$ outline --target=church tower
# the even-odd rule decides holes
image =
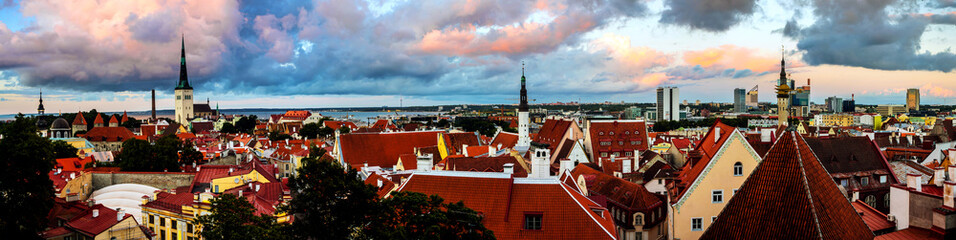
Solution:
[[[38,114],[39,115],[43,115],[45,113],[45,109],[43,105],[42,95],[42,91],[41,90],[39,97],[39,105],[37,110]]]
[[[181,64],[179,81],[174,91],[175,95],[175,121],[181,125],[188,126],[189,119],[194,118],[193,99],[193,89],[189,84],[187,75],[187,71],[185,55],[185,49],[184,38],[183,36],[181,55]]]
[[[778,101],[777,105],[778,111],[778,126],[788,126],[789,113],[790,103],[790,93],[792,89],[791,83],[789,83],[793,81],[788,80],[787,75],[785,69],[785,61],[782,55],[781,62],[781,70],[779,78],[777,82],[777,95]]]
[[[522,152],[527,151],[530,147],[531,142],[529,134],[529,125],[530,121],[529,116],[529,110],[527,98],[526,79],[524,75],[524,64],[522,64],[521,88],[520,91],[520,101],[518,109],[518,140],[515,146],[515,149]]]

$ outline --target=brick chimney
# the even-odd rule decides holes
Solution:
[[[944,182],[943,205],[950,208],[954,208],[954,201],[956,201],[956,188],[956,182],[952,181],[948,181]]]
[[[933,182],[930,184],[933,184],[939,187],[942,187],[943,183],[945,180],[945,171],[943,167],[936,167],[934,173]]]

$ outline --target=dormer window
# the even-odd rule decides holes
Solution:
[[[599,135],[602,136],[604,135],[604,132],[599,132]]]
[[[887,177],[886,175],[883,175],[879,176],[879,179],[880,183],[886,183],[887,181]]]
[[[869,181],[869,177],[862,177],[861,180],[861,185],[866,186],[868,185]]]
[[[645,221],[644,222],[644,218],[643,213],[638,212],[633,215],[633,225],[636,226],[643,226]]]
[[[609,135],[613,135],[612,136],[615,134],[613,133],[615,132],[611,131],[610,130]]]

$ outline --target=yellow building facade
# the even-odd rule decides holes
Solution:
[[[816,126],[851,126],[854,122],[853,115],[845,114],[826,114],[820,116],[819,121],[816,122]]]
[[[735,130],[728,138],[698,177],[689,185],[687,190],[676,201],[670,203],[670,215],[668,219],[668,226],[671,234],[669,239],[698,239],[713,222],[749,175],[758,165],[761,160],[759,156],[746,141],[742,134]]]

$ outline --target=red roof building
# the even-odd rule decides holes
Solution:
[[[119,121],[117,120],[116,115],[111,115],[110,119],[108,123],[110,127],[117,127],[119,125]]]
[[[100,204],[96,204],[68,221],[63,226],[50,229],[40,234],[45,238],[62,238],[69,237],[75,239],[108,239],[112,238],[135,239],[146,237],[146,233],[135,220],[131,214],[115,210],[107,207]]]
[[[517,144],[518,138],[518,134],[512,133],[502,131],[497,133],[491,142],[490,146],[493,146],[497,149],[512,148]]]
[[[366,162],[370,166],[376,166],[384,168],[392,168],[397,162],[401,154],[413,154],[416,148],[428,147],[437,145],[439,135],[441,131],[424,131],[422,132],[371,133],[356,133],[340,135],[336,141],[335,152],[340,162],[351,166],[356,169],[361,169]]]
[[[866,203],[860,200],[857,200],[850,203],[860,216],[871,231],[878,235],[894,231],[895,229],[895,224],[893,222],[889,221],[887,215],[870,206]]]
[[[364,180],[365,184],[374,186],[377,190],[377,194],[380,198],[384,198],[388,197],[390,193],[398,187],[395,183],[388,179],[376,173],[372,173],[371,175]]]
[[[72,121],[72,125],[81,125],[86,126],[87,124],[86,120],[85,119],[83,116],[82,112],[78,112],[73,122]]]
[[[447,202],[463,202],[465,206],[473,209],[483,216],[484,226],[491,230],[497,239],[616,239],[615,228],[611,213],[605,208],[555,178],[514,178],[507,174],[451,171],[414,172],[397,191],[410,191],[440,196]]]
[[[748,178],[711,225],[704,233],[701,239],[873,239],[874,235],[839,189],[803,138],[793,131],[786,131],[768,152],[765,158]]]
[[[859,199],[863,200],[871,206],[886,214],[890,209],[889,198],[890,185],[899,183],[892,169],[877,145],[865,135],[859,137],[834,137],[824,138],[806,137],[805,140],[832,178],[847,191],[847,195],[858,195]]]
[[[447,155],[458,155],[463,154],[465,145],[470,146],[480,146],[480,142],[478,138],[478,134],[474,132],[463,132],[459,133],[443,133],[442,136],[446,150]]]
[[[101,115],[102,114],[97,113],[95,118],[94,121],[94,127],[103,127],[104,121]]]
[[[585,138],[585,147],[587,147],[592,161],[596,162],[602,159],[608,159],[612,156],[623,157],[634,157],[634,151],[637,150],[643,151],[649,149],[646,123],[641,120],[590,120],[587,126],[588,132]]]
[[[337,130],[343,127],[347,127],[351,130],[355,130],[359,128],[352,122],[346,121],[333,121],[327,120],[323,122],[324,126],[327,127]]]
[[[578,186],[579,189],[586,189],[586,194],[592,198],[602,198],[599,202],[611,212],[618,230],[618,239],[655,239],[664,236],[667,230],[665,221],[667,217],[667,207],[665,203],[665,196],[651,193],[641,185],[607,174],[584,165],[579,165],[570,173],[574,180],[579,183],[583,182],[586,186]],[[640,238],[634,235],[641,235]]]
[[[458,155],[453,155],[444,160],[443,159],[442,169],[452,171],[490,172],[506,172],[505,165],[510,163],[512,173],[514,177],[527,177],[529,172],[527,165],[521,162],[517,157],[509,155],[504,155],[492,157],[485,156],[481,157],[469,157]]]

